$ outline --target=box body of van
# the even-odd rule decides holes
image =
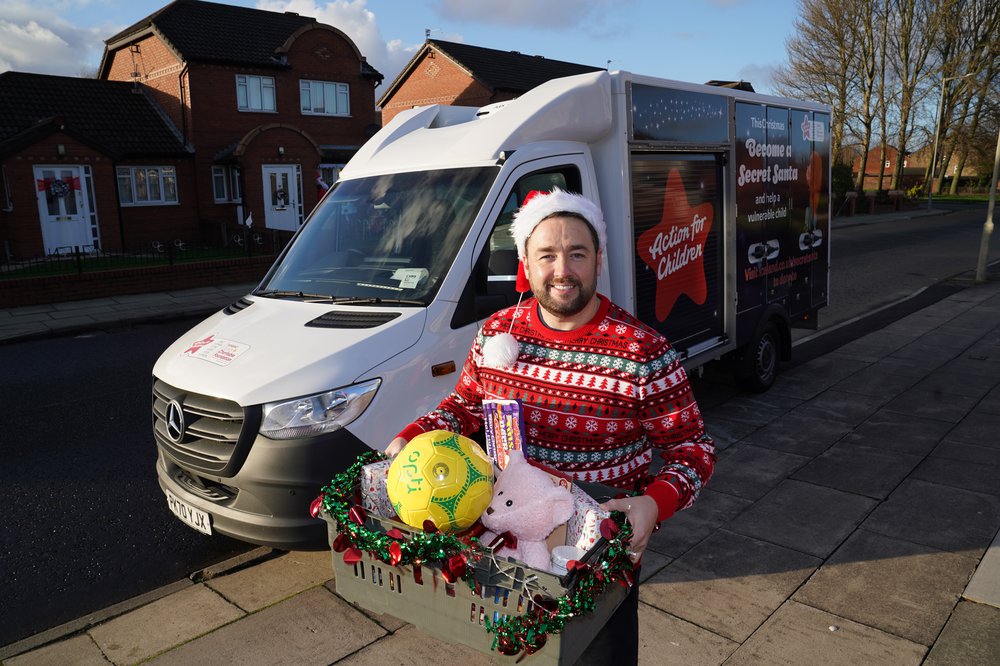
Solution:
[[[752,389],[766,390],[791,349],[791,326],[815,326],[818,310],[827,304],[829,281],[830,110],[822,105],[617,72],[599,72],[550,81],[517,99],[484,109],[430,105],[400,114],[361,148],[255,290],[195,327],[166,350],[153,368],[153,422],[158,451],[157,473],[171,510],[194,528],[280,548],[302,548],[325,543],[325,525],[307,512],[320,487],[368,448],[382,448],[410,421],[434,407],[453,387],[480,323],[494,311],[515,303],[516,250],[508,228],[527,192],[555,187],[584,194],[603,208],[609,238],[597,289],[668,337],[689,369],[724,358]]]

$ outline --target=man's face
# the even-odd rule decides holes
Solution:
[[[557,322],[583,325],[594,313],[597,279],[600,274],[600,254],[597,250],[587,223],[575,217],[567,216],[554,216],[544,220],[536,226],[526,242],[525,270],[533,293],[541,306]]]

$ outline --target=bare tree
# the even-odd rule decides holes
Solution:
[[[786,43],[789,65],[778,69],[775,76],[775,87],[779,94],[794,97],[802,97],[825,103],[831,107],[833,116],[831,123],[831,148],[834,156],[841,156],[853,65],[857,48],[856,32],[858,28],[856,15],[845,17],[844,6],[852,0],[799,0],[799,17],[795,23],[795,33]]]
[[[978,130],[989,95],[990,90],[1000,71],[1000,41],[997,37],[1000,32],[1000,4],[977,0],[964,3],[961,19],[960,42],[967,73],[971,73],[961,101],[962,112],[952,121],[956,127],[944,164],[949,165],[953,156],[957,151],[957,161],[949,190],[951,194],[956,194],[961,176]]]
[[[926,93],[923,87],[928,74],[927,69],[929,58],[933,48],[942,12],[941,4],[949,4],[948,0],[891,0],[893,26],[889,31],[889,44],[894,57],[890,60],[891,70],[898,90],[896,147],[897,152],[892,189],[899,189],[914,130],[915,116]]]
[[[858,24],[856,53],[857,57],[850,70],[856,75],[851,78],[855,94],[851,96],[858,104],[849,108],[851,112],[844,121],[859,142],[861,159],[855,184],[857,190],[863,190],[875,121],[881,112],[876,94],[882,84],[884,69],[879,67],[885,45],[885,26],[886,16],[883,3],[878,0],[844,0],[841,5],[848,23]]]

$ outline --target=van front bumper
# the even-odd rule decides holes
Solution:
[[[239,540],[284,550],[320,549],[329,547],[325,522],[309,515],[310,504],[333,477],[354,463],[360,454],[370,449],[349,431],[343,429],[320,436],[295,440],[272,440],[257,434],[238,469],[230,476],[219,476],[195,469],[173,456],[170,449],[158,442],[157,478],[161,487],[183,502],[210,515],[212,530]]]

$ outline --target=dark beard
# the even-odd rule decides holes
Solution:
[[[596,289],[588,289],[578,280],[570,278],[554,282],[546,282],[543,290],[535,294],[536,299],[543,309],[563,317],[571,317],[581,312],[588,304],[594,296]],[[565,285],[569,284],[577,287],[577,296],[568,302],[559,301],[549,296],[549,288],[554,284]]]

